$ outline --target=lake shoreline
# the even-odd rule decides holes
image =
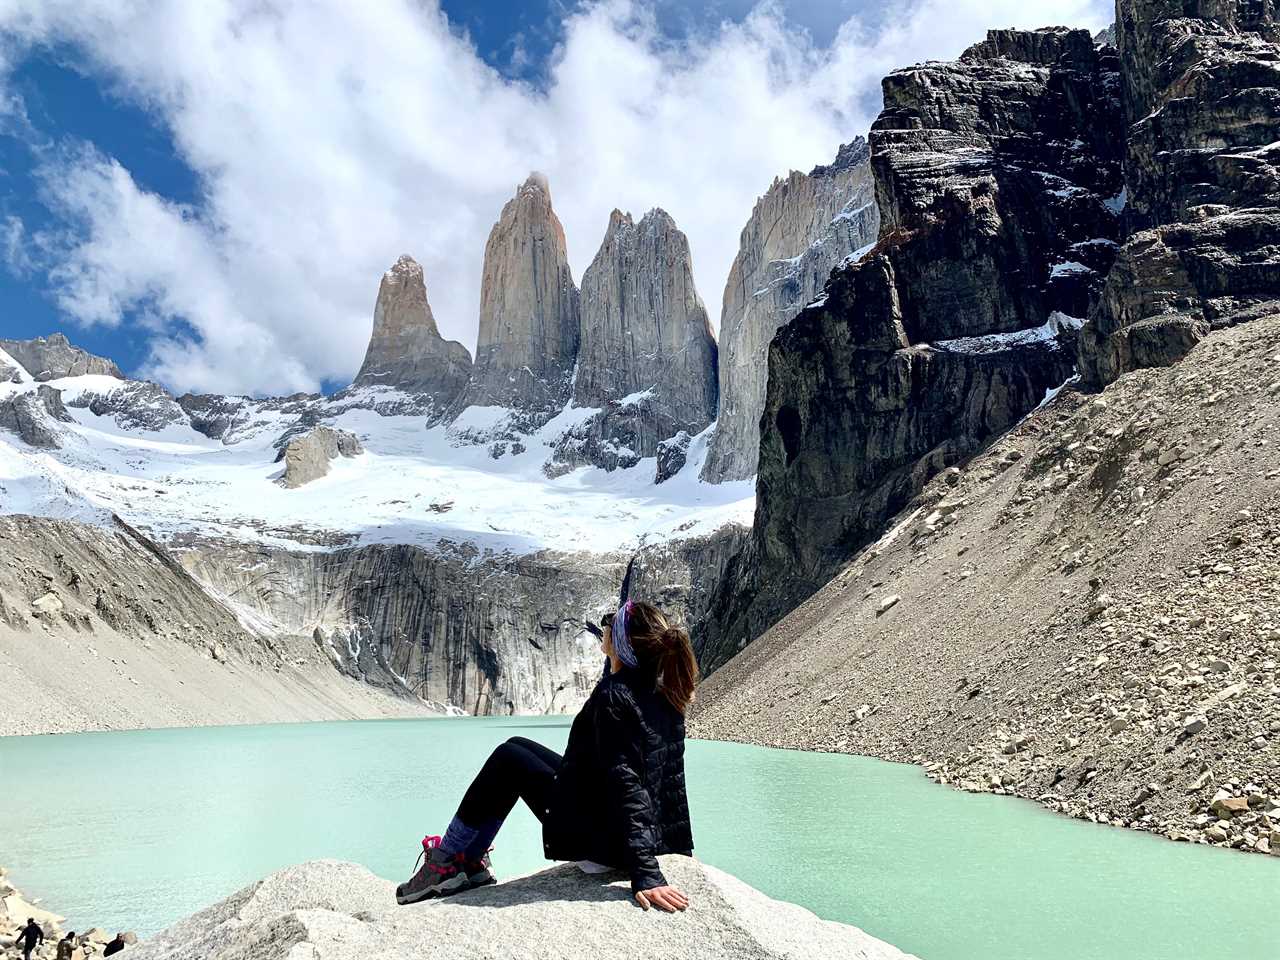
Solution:
[[[103,626],[86,635],[59,629],[14,630],[0,620],[0,675],[5,675],[8,695],[0,721],[0,736],[11,736],[353,719],[408,718],[444,715],[444,710],[408,696],[382,690],[340,673],[326,659],[257,663],[241,651],[157,637],[145,640]]]
[[[981,778],[952,777],[944,762],[919,755],[906,757],[890,753],[860,752],[792,742],[774,742],[701,730],[695,715],[690,722],[690,738],[717,742],[736,743],[804,753],[816,753],[861,757],[919,768],[934,783],[960,792],[1013,797],[1035,803],[1055,814],[1099,825],[1142,832],[1175,842],[1198,844],[1280,857],[1280,804],[1268,797],[1268,813],[1263,814],[1263,844],[1244,844],[1242,830],[1219,841],[1212,840],[1204,831],[1185,831],[1164,823],[1125,822],[1119,818],[1109,818],[1104,811],[1105,803],[1020,790],[1016,784],[984,783]],[[448,716],[424,706],[420,711],[407,708],[403,713],[372,711],[363,716],[303,717],[238,720],[215,716],[204,717],[200,722],[182,722],[112,726],[87,724],[77,729],[27,730],[16,733],[0,732],[0,736],[39,736],[72,733],[127,732],[137,730],[190,729],[281,724],[289,725],[323,723],[345,720],[428,719]],[[518,714],[510,716],[538,718],[562,715]],[[1255,804],[1254,810],[1265,809]]]
[[[745,737],[707,735],[696,731],[696,721],[690,738],[714,742],[734,743],[802,753],[814,753],[866,758],[920,769],[935,785],[947,787],[957,792],[1009,797],[1034,803],[1054,814],[1100,826],[1135,831],[1173,842],[1208,846],[1252,854],[1280,857],[1280,809],[1274,798],[1268,798],[1272,812],[1267,814],[1274,826],[1269,827],[1268,843],[1261,848],[1227,840],[1214,842],[1201,832],[1182,831],[1165,824],[1148,824],[1137,821],[1117,822],[1119,818],[1108,818],[1103,811],[1105,804],[1099,802],[1090,804],[1052,794],[1035,794],[1019,790],[1016,785],[983,784],[980,780],[950,778],[944,762],[930,760],[919,756],[908,758],[892,754],[864,753],[827,747],[805,746],[787,742],[776,743]]]
[[[1195,960],[1203,937],[1238,956],[1255,956],[1272,935],[1259,905],[1280,896],[1280,873],[1267,858],[1240,858],[1118,831],[1097,831],[1029,804],[942,790],[906,764],[828,752],[769,749],[737,742],[689,740],[688,785],[697,856],[778,900],[800,904],[825,919],[849,923],[923,958],[974,960],[990,954],[992,929],[1042,944],[1027,960],[1062,960],[1052,944],[1084,944],[1081,954],[1109,960],[1145,955]],[[138,731],[123,735],[0,739],[0,763],[13,778],[4,803],[7,859],[25,887],[74,918],[73,924],[154,933],[285,866],[322,858],[356,862],[394,883],[412,872],[422,836],[441,832],[482,757],[511,736],[526,736],[562,751],[568,718],[518,716],[383,723],[360,721]],[[520,803],[495,844],[494,866],[502,879],[534,872],[546,866],[537,820]],[[1183,907],[1204,888],[1238,886],[1242,895],[1208,919]],[[1149,937],[1163,952],[1137,950]],[[1139,938],[1128,918],[1143,916]],[[66,790],[70,770],[79,789]]]

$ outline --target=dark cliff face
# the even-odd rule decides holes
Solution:
[[[1127,145],[1125,163],[1128,239],[1080,341],[1080,373],[1086,386],[1101,387],[1128,370],[1176,362],[1213,327],[1236,323],[1268,311],[1264,307],[1280,298],[1280,20],[1274,0],[1235,3],[1224,0],[1121,0],[1117,5],[1116,37],[1122,64]]]
[[[1099,293],[1121,229],[1113,200],[1121,189],[1119,62],[1111,48],[1096,47],[1087,32],[1060,29],[993,32],[955,63],[930,63],[897,71],[884,80],[885,108],[871,131],[871,160],[882,221],[880,240],[861,260],[833,273],[822,296],[781,330],[770,345],[767,397],[761,428],[756,518],[751,543],[733,562],[713,602],[706,663],[713,668],[819,587],[852,552],[879,536],[888,518],[904,506],[930,476],[970,454],[1021,418],[1072,375],[1075,333]]]

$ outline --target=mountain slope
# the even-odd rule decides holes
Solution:
[[[934,778],[974,790],[994,789],[1036,799],[1066,813],[1203,841],[1280,852],[1280,421],[1280,315],[1211,334],[1176,367],[1145,370],[1122,378],[1095,397],[1067,390],[962,466],[938,476],[889,525],[880,541],[857,553],[827,585],[711,676],[700,689],[692,728],[697,735],[782,746],[861,753],[924,763]],[[1219,790],[1244,806],[1220,826]]]
[[[4,675],[0,735],[241,722],[271,722],[387,716],[422,716],[433,709],[418,699],[359,682],[334,670],[327,653],[310,638],[264,637],[245,628],[217,598],[209,594],[158,545],[120,521],[99,525],[26,516],[0,516],[0,675]]]

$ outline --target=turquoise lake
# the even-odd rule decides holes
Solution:
[[[864,758],[690,741],[687,773],[697,855],[774,897],[800,903],[823,917],[849,922],[926,960],[1273,960],[1280,957],[1280,858],[1242,855],[1074,821],[1013,798],[966,794],[933,784],[917,768]],[[467,718],[228,727],[0,738],[0,859],[18,886],[69,918],[69,928],[134,929],[144,936],[282,866],[313,858],[351,859],[396,882],[410,874],[423,834],[442,832],[463,790],[491,748],[512,735],[528,736],[561,750],[569,732],[567,718]],[[501,878],[544,866],[537,822],[521,805],[496,842],[493,861]]]

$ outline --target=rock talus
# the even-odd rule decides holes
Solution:
[[[1114,255],[1120,220],[1107,201],[1121,190],[1117,58],[1109,48],[1096,48],[1088,32],[1055,28],[1037,31],[995,31],[953,63],[928,63],[896,71],[883,81],[885,108],[873,126],[869,143],[882,236],[865,256],[833,273],[822,295],[779,331],[769,348],[769,372],[761,431],[756,513],[751,544],[731,565],[713,605],[709,651],[714,666],[823,584],[844,558],[879,534],[884,523],[933,476],[1016,423],[1072,374],[1075,335],[1097,294]]]
[[[428,394],[441,411],[450,404],[467,384],[472,366],[470,353],[463,344],[441,337],[428,301],[422,267],[408,255],[402,255],[383,276],[375,306],[372,335],[363,364],[354,382],[356,386],[378,384],[396,387],[410,393]]]
[[[758,455],[759,418],[764,406],[768,345],[776,331],[819,293],[833,269],[878,237],[879,221],[866,141],[859,138],[843,146],[832,164],[816,168],[807,174],[793,171],[786,179],[778,179],[759,200],[741,234],[740,247],[725,285],[719,331],[719,416],[702,477],[713,482],[742,479],[755,475]]]
[[[619,873],[586,876],[574,865],[558,866],[535,874],[410,907],[396,907],[393,884],[354,864],[320,860],[282,870],[146,940],[131,952],[139,960],[228,960],[251,957],[255,960],[348,960],[352,957],[424,957],[437,954],[432,944],[448,944],[439,954],[462,960],[502,957],[514,960],[559,960],[582,957],[611,960],[650,956],[681,960],[757,960],[843,958],[850,960],[910,960],[910,956],[854,927],[820,919],[801,907],[773,900],[727,874],[687,857],[663,857],[660,864],[666,876],[691,898],[687,912],[669,915],[639,909]]]
[[[483,266],[478,341],[471,382],[456,406],[502,406],[542,415],[544,420],[562,408],[570,396],[572,371],[578,348],[580,320],[579,293],[571,275],[563,227],[553,211],[549,184],[542,174],[533,174],[519,187],[514,198],[506,203],[487,240]]]

